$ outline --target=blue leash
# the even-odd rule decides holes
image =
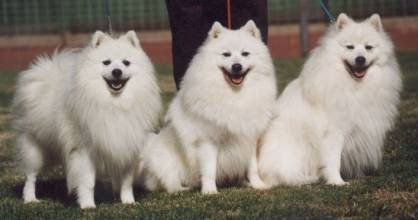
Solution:
[[[323,1],[324,0],[320,0],[320,6],[323,11],[327,17],[329,22],[329,23],[333,23],[335,22],[335,18],[330,11],[326,6]]]
[[[112,30],[111,17],[110,4],[110,0],[106,0],[105,3],[105,12],[108,24],[108,30],[110,35],[112,35]]]

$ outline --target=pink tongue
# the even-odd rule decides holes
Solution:
[[[354,74],[358,77],[363,77],[365,75],[365,71],[360,71],[362,72],[354,72]]]
[[[235,84],[240,84],[242,82],[243,78],[244,77],[241,77],[237,78],[231,78],[231,81]]]

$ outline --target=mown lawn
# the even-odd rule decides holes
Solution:
[[[204,196],[197,192],[188,192],[172,195],[164,193],[148,193],[136,190],[136,205],[121,205],[117,195],[112,194],[108,187],[98,184],[96,191],[97,210],[79,210],[73,196],[67,196],[64,176],[61,168],[41,174],[37,183],[37,195],[43,201],[38,204],[23,205],[21,194],[24,178],[14,162],[15,154],[14,139],[15,135],[11,129],[11,119],[9,106],[14,90],[15,72],[0,72],[0,219],[46,219],[103,218],[177,218],[181,219],[198,218],[212,218],[216,219],[233,218],[309,218],[357,217],[366,219],[383,217],[390,218],[418,218],[418,52],[408,54],[400,54],[399,59],[404,73],[404,90],[402,95],[401,112],[396,128],[390,133],[387,139],[382,167],[376,175],[351,181],[349,186],[335,187],[318,184],[300,187],[291,187],[281,186],[265,192],[256,191],[249,188],[235,187],[221,189],[219,195]],[[303,60],[281,60],[276,62],[281,89],[299,73]],[[174,92],[170,65],[157,65],[165,103],[169,102]]]

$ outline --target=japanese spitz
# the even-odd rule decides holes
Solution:
[[[259,179],[256,157],[257,140],[271,120],[276,94],[276,84],[274,68],[268,49],[261,39],[260,32],[253,21],[249,21],[244,26],[237,30],[228,30],[215,21],[208,34],[208,37],[192,60],[181,84],[181,88],[170,105],[165,120],[165,124],[159,134],[150,137],[143,155],[144,169],[146,173],[146,187],[152,190],[164,189],[170,193],[201,186],[202,193],[208,194],[217,193],[217,184],[229,183],[248,179],[250,186],[261,190],[269,187]]]
[[[17,142],[21,158],[21,164],[26,175],[26,180],[23,190],[23,202],[36,202],[35,189],[36,176],[42,167],[61,162],[65,167],[68,191],[76,190],[80,208],[95,208],[94,195],[95,178],[110,180],[114,190],[119,189],[122,203],[134,203],[132,184],[137,170],[140,150],[143,146],[145,133],[153,130],[158,122],[161,106],[159,88],[155,78],[153,65],[140,46],[139,41],[133,30],[115,39],[97,30],[87,48],[80,50],[68,50],[54,54],[51,58],[41,57],[27,70],[22,72],[19,77],[14,102],[14,111],[16,115]]]
[[[344,14],[340,14],[335,24],[331,26],[320,42],[318,47],[312,51],[299,77],[290,83],[279,98],[276,107],[276,117],[263,139],[259,157],[259,166],[262,179],[271,185],[284,184],[297,185],[315,182],[322,178],[329,184],[340,185],[347,183],[341,177],[352,177],[361,176],[377,169],[382,157],[382,149],[386,134],[394,124],[402,86],[400,73],[393,49],[393,44],[383,29],[379,15],[375,14],[363,22],[357,23]]]

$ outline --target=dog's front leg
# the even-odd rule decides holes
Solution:
[[[95,208],[94,195],[95,178],[95,174],[96,174],[94,165],[90,157],[87,149],[83,148],[79,148],[72,151],[69,156],[67,164],[67,185],[70,192],[74,189],[76,189],[78,202],[81,209],[90,208]]]
[[[334,185],[344,185],[348,183],[342,179],[340,171],[342,150],[344,146],[344,136],[336,132],[331,134],[324,138],[321,146],[320,147],[320,156],[322,164],[322,174],[325,179],[327,184]]]
[[[201,178],[201,192],[204,194],[217,194],[216,177],[217,165],[218,149],[217,147],[209,143],[202,143],[198,148],[198,159],[200,168]]]
[[[256,151],[254,148],[254,151],[251,156],[248,169],[247,177],[250,183],[251,187],[261,190],[265,190],[270,188],[270,186],[263,182],[259,176],[257,158]]]
[[[135,203],[135,201],[133,191],[134,172],[135,169],[132,169],[127,172],[126,173],[123,178],[121,184],[120,194],[121,202],[124,204],[131,204]]]

